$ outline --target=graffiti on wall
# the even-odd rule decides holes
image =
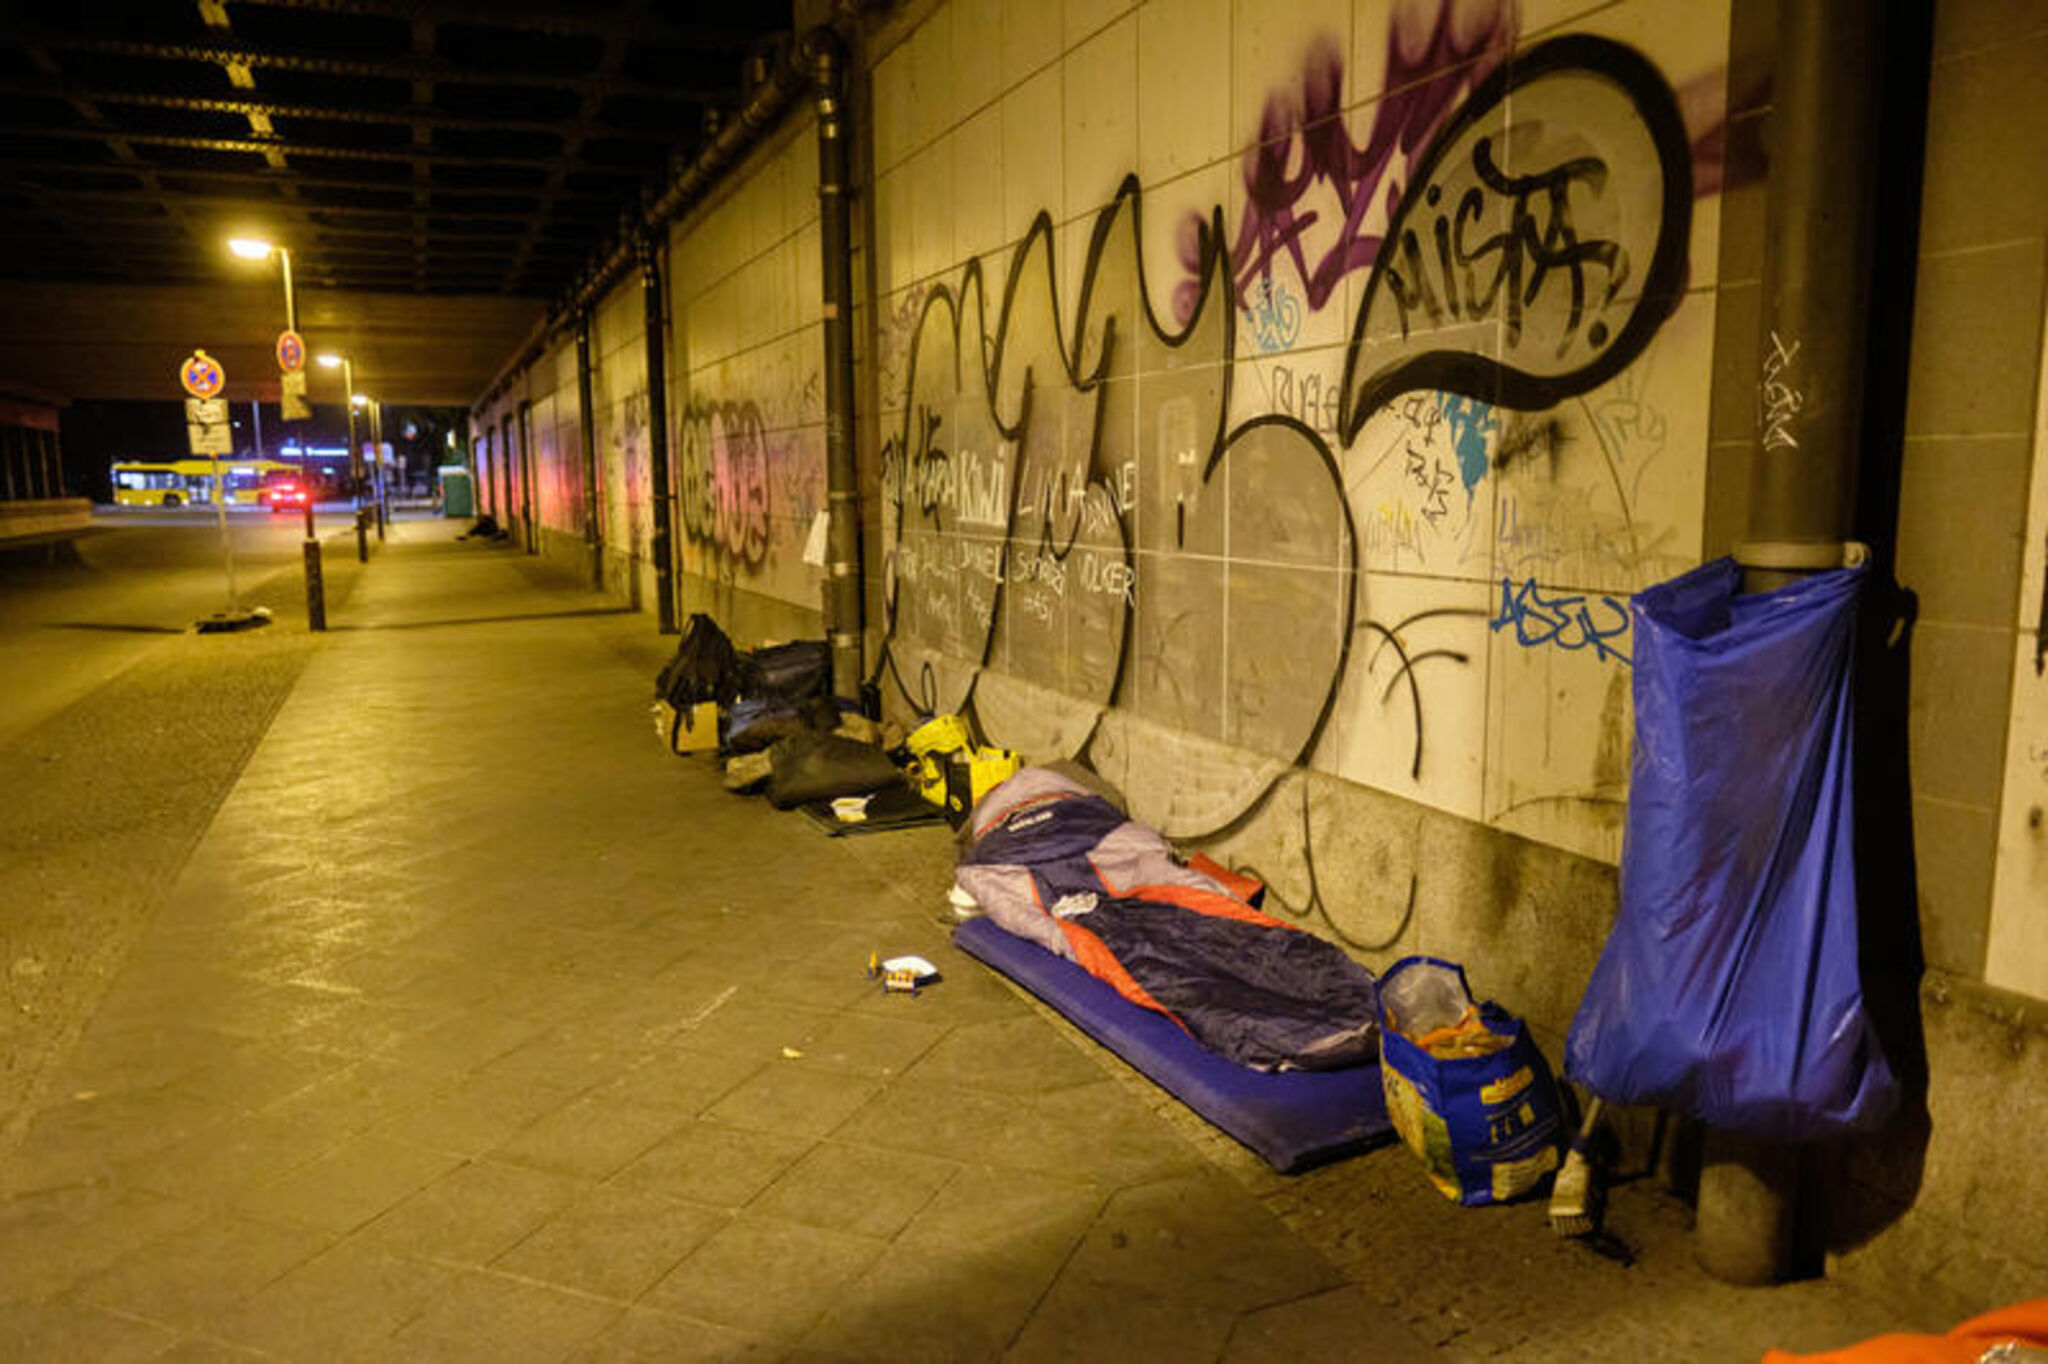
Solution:
[[[1499,66],[1514,35],[1513,5],[1496,0],[1492,3],[1400,7],[1389,27],[1385,64],[1387,97],[1373,106],[1363,144],[1355,143],[1342,113],[1345,58],[1333,41],[1318,41],[1309,49],[1298,91],[1276,91],[1266,102],[1256,141],[1243,166],[1246,206],[1231,251],[1234,285],[1240,306],[1251,307],[1260,281],[1271,280],[1278,265],[1298,283],[1310,311],[1323,309],[1346,274],[1372,267],[1381,243],[1368,224],[1376,208],[1390,212],[1400,193],[1399,174],[1429,145],[1444,118]],[[1192,301],[1191,289],[1176,298]]]
[[[1220,208],[1184,234],[1167,317],[1158,314],[1140,247],[1143,193],[1129,178],[1093,223],[1072,306],[1060,298],[1052,216],[1040,213],[995,285],[972,260],[954,283],[924,289],[901,369],[901,421],[883,448],[884,669],[918,709],[968,709],[986,669],[1104,714],[1112,711],[1296,766],[1329,764],[1317,748],[1348,681],[1387,719],[1373,733],[1415,779],[1423,775],[1426,675],[1467,666],[1495,638],[1525,652],[1627,667],[1627,612],[1607,593],[1559,590],[1541,565],[1564,555],[1643,554],[1626,510],[1594,509],[1546,542],[1524,520],[1543,497],[1546,529],[1574,494],[1539,477],[1558,462],[1597,457],[1624,488],[1616,452],[1650,445],[1657,415],[1602,387],[1641,357],[1682,295],[1694,174],[1673,92],[1641,54],[1613,41],[1574,35],[1533,46],[1511,66],[1482,62],[1379,104],[1363,150],[1337,116],[1341,61],[1323,48],[1292,132],[1300,156],[1253,164],[1246,222],[1231,245]],[[1230,422],[1239,358],[1273,348],[1351,270],[1367,270],[1338,385],[1278,363],[1262,372],[1267,409]],[[1490,574],[1498,541],[1520,549],[1493,606],[1408,604],[1373,585],[1385,565],[1460,564]],[[1498,11],[1494,28],[1439,21],[1424,56],[1398,43],[1391,59],[1438,71],[1450,44],[1470,58],[1498,47]],[[1263,769],[1168,830],[1198,836],[1239,818],[1273,789]],[[1346,205],[1334,239],[1312,250],[1306,194],[1329,192]],[[1388,209],[1383,239],[1356,232],[1366,202]],[[1523,501],[1492,495],[1510,468]],[[1385,178],[1399,149],[1406,191]],[[1551,409],[1577,402],[1572,428]]]
[[[769,532],[770,451],[758,405],[750,402],[692,402],[683,411],[680,467],[681,503],[685,531],[689,538],[743,563],[758,564],[767,552]]]

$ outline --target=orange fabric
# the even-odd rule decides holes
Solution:
[[[1766,1351],[1762,1364],[1974,1364],[1988,1347],[2006,1342],[2048,1349],[2048,1297],[2007,1306],[1965,1321],[1943,1336],[1899,1333],[1880,1336],[1839,1350],[1810,1354],[1795,1354],[1778,1350]]]
[[[1214,917],[1233,919],[1264,926],[1300,931],[1295,926],[1274,918],[1224,894],[1183,885],[1141,885],[1116,893],[1121,897],[1164,902]]]
[[[1110,985],[1123,997],[1134,1004],[1161,1014],[1173,1021],[1185,1031],[1185,1024],[1153,997],[1129,972],[1097,935],[1071,920],[1056,921],[1074,952],[1076,963],[1090,974]]]
[[[1257,896],[1264,888],[1263,883],[1253,876],[1228,868],[1206,854],[1198,852],[1187,859],[1188,867],[1217,881],[1235,898],[1247,904],[1252,904]]]

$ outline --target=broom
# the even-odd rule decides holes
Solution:
[[[1590,1099],[1580,1128],[1554,1181],[1548,1214],[1553,1231],[1562,1237],[1587,1236],[1598,1228],[1602,1194],[1588,1150],[1602,1111],[1602,1100],[1595,1096]]]

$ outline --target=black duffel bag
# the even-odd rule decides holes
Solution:
[[[796,704],[830,693],[831,661],[828,644],[822,640],[802,640],[755,649],[738,660],[738,694],[748,700],[774,701]]]

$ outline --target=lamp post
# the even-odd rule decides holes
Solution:
[[[359,562],[367,562],[367,534],[361,499],[363,477],[361,449],[357,436],[356,410],[365,404],[367,398],[355,392],[352,359],[344,354],[329,352],[318,355],[317,360],[323,368],[340,368],[343,374],[347,399],[350,483],[353,503]]]
[[[324,589],[319,548],[315,526],[315,509],[311,486],[302,460],[300,470],[301,482],[306,484],[303,554],[309,628],[314,631],[325,631]],[[230,251],[240,259],[263,260],[275,254],[280,264],[285,306],[286,332],[296,333],[296,309],[289,249],[258,238],[232,238],[228,243]],[[261,458],[260,416],[256,455]]]
[[[372,398],[367,402],[371,430],[372,468],[372,491],[378,540],[383,543],[386,537],[386,524],[388,517],[387,486],[386,482],[381,400]]]
[[[296,331],[295,303],[289,250],[258,238],[233,238],[227,243],[231,252],[242,259],[263,260],[274,254],[279,258],[286,305],[286,330]]]

